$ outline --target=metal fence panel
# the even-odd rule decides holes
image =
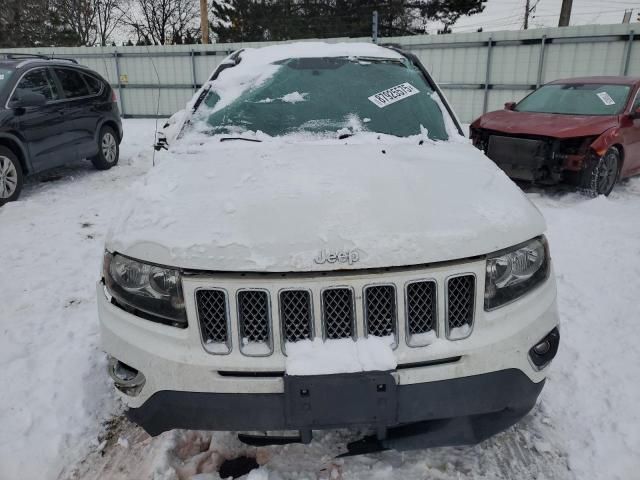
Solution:
[[[504,101],[519,100],[539,84],[563,77],[595,75],[640,75],[640,30],[636,36],[633,24],[621,24],[537,29],[531,30],[381,38],[378,43],[397,45],[416,54],[440,84],[463,122],[469,122],[487,110],[502,108]],[[251,42],[231,44],[120,47],[41,48],[8,50],[14,52],[51,54],[71,57],[101,73],[116,89],[124,116],[169,116],[184,106],[199,85],[205,82],[218,64],[233,50],[270,45],[280,42]],[[372,41],[367,38],[336,38],[323,41]]]

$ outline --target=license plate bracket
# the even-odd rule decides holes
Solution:
[[[384,426],[396,424],[397,415],[397,399],[396,382],[390,372],[363,372],[357,373],[305,376],[284,376],[285,413],[288,426],[292,429],[336,428],[348,425],[373,425]]]

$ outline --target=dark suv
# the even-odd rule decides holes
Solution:
[[[115,95],[108,82],[96,73],[72,60],[36,55],[0,54],[0,205],[18,198],[22,188],[24,176],[40,172],[79,159],[90,159],[96,168],[102,170],[108,169],[117,164],[119,156],[119,144],[122,138],[122,127]]]

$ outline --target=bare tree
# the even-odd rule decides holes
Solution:
[[[180,43],[188,34],[192,34],[198,30],[198,17],[199,11],[194,0],[132,0],[132,8],[125,14],[124,22],[131,27],[138,38],[138,42],[157,44],[163,45],[167,43]]]
[[[95,21],[97,12],[96,5],[97,0],[57,0],[56,3],[58,13],[61,19],[77,37],[77,40],[80,45],[90,46],[95,44],[96,38],[96,25]]]
[[[97,39],[101,46],[106,46],[108,41],[115,29],[122,25],[128,3],[127,0],[93,0],[95,4],[95,9],[96,13],[95,22],[97,34]]]

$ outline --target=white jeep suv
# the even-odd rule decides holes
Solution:
[[[189,105],[166,125],[157,166],[132,189],[131,202],[110,230],[98,294],[102,344],[110,357],[109,372],[128,409],[128,416],[152,435],[174,428],[266,432],[241,437],[253,444],[311,440],[312,430],[348,427],[364,428],[372,434],[348,447],[353,452],[390,448],[404,449],[477,442],[517,422],[534,406],[559,343],[556,287],[541,214],[511,181],[462,135],[460,125],[437,85],[413,55],[370,44],[303,43],[242,50],[228,56]],[[297,431],[286,437],[271,436],[271,432]]]

